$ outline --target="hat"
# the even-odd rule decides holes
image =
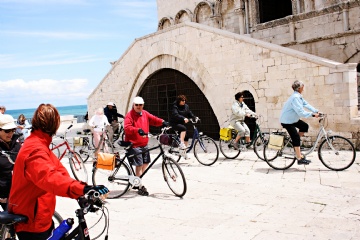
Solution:
[[[114,106],[114,103],[112,102],[108,102],[108,104],[106,105]]]
[[[14,119],[11,115],[5,114],[1,115],[0,116],[0,128],[5,130],[9,129],[13,129],[17,127],[15,124],[15,120]]]
[[[134,98],[133,103],[136,104],[144,104],[144,101],[142,97],[137,96],[137,97]]]

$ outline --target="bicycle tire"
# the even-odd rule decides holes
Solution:
[[[50,150],[54,153],[57,158],[60,158],[60,152],[59,148],[55,149],[52,148],[56,147],[56,144],[52,143],[50,143],[50,147],[49,145]]]
[[[94,167],[93,171],[92,178],[93,185],[103,185],[107,187],[110,191],[108,195],[108,199],[118,198],[125,194],[128,190],[130,186],[129,177],[133,176],[129,166],[123,162],[118,162],[114,170],[106,170]]]
[[[319,146],[318,152],[318,156],[321,162],[329,169],[337,171],[341,171],[346,169],[350,167],[354,162],[356,157],[356,153],[354,145],[347,138],[336,135],[328,137],[330,144],[326,138],[323,140]],[[334,149],[338,151],[334,151]]]
[[[227,141],[220,139],[219,142],[219,147],[221,152],[224,156],[225,158],[230,159],[234,159],[238,157],[240,155],[241,151],[242,150],[235,150],[233,146],[235,139],[230,139],[232,140]]]
[[[186,194],[187,188],[186,180],[183,172],[180,166],[175,160],[170,157],[166,156],[164,156],[162,164],[162,170],[164,179],[171,191],[178,197],[182,197]]]
[[[194,154],[196,158],[199,162],[200,163],[206,166],[210,166],[214,164],[217,160],[219,155],[219,150],[217,145],[214,140],[210,137],[206,136],[200,136],[196,141],[194,145]]]
[[[179,150],[180,141],[175,135],[171,135],[172,140],[170,145],[167,145],[161,144],[165,155],[170,157],[176,161],[179,162],[181,158],[180,149]]]
[[[85,141],[82,146],[76,146],[74,149],[74,151],[78,153],[81,157],[83,159],[84,163],[89,159],[91,153],[93,153],[93,151],[90,151],[90,144],[87,140],[83,140]]]
[[[292,144],[290,140],[291,139],[286,139],[283,147],[279,150],[268,148],[268,145],[265,145],[264,150],[264,158],[268,165],[274,169],[279,170],[285,170],[291,167],[295,162],[295,152]]]
[[[72,172],[76,180],[81,181],[87,183],[88,181],[88,175],[84,162],[81,157],[77,152],[74,152],[70,158],[69,156],[69,164]]]
[[[257,137],[255,139],[253,144],[255,153],[261,160],[265,161],[264,154],[264,148],[267,143],[269,139],[270,134],[268,133],[259,133]]]

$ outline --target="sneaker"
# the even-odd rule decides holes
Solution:
[[[186,149],[186,146],[182,141],[179,146],[180,149]]]
[[[310,164],[311,161],[308,160],[304,157],[303,157],[299,160],[297,160],[298,165],[306,165]]]
[[[235,150],[239,150],[239,143],[233,143],[233,145],[232,145]]]
[[[249,149],[254,149],[253,144],[250,143],[246,143],[246,148]]]
[[[140,189],[139,187],[138,193],[139,195],[144,196],[148,196],[149,194],[147,190],[143,185]]]

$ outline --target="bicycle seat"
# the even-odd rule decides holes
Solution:
[[[0,224],[13,224],[19,222],[25,222],[29,219],[26,216],[14,214],[8,213],[8,211],[2,211],[4,212],[0,212]]]
[[[90,133],[91,131],[91,129],[84,129],[83,132],[86,133]]]

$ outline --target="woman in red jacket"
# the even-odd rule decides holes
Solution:
[[[95,189],[101,193],[108,193],[107,187],[101,186],[87,186],[86,183],[72,179],[65,168],[49,148],[53,136],[56,132],[60,125],[60,116],[56,108],[50,104],[40,104],[34,114],[32,121],[32,132],[23,145],[17,157],[13,173],[13,177],[8,206],[9,212],[24,215],[28,217],[28,222],[15,225],[15,229],[19,240],[44,240],[49,237],[53,228],[52,215],[54,214],[56,202],[56,196],[68,197],[76,199],[83,195],[91,189]]]

